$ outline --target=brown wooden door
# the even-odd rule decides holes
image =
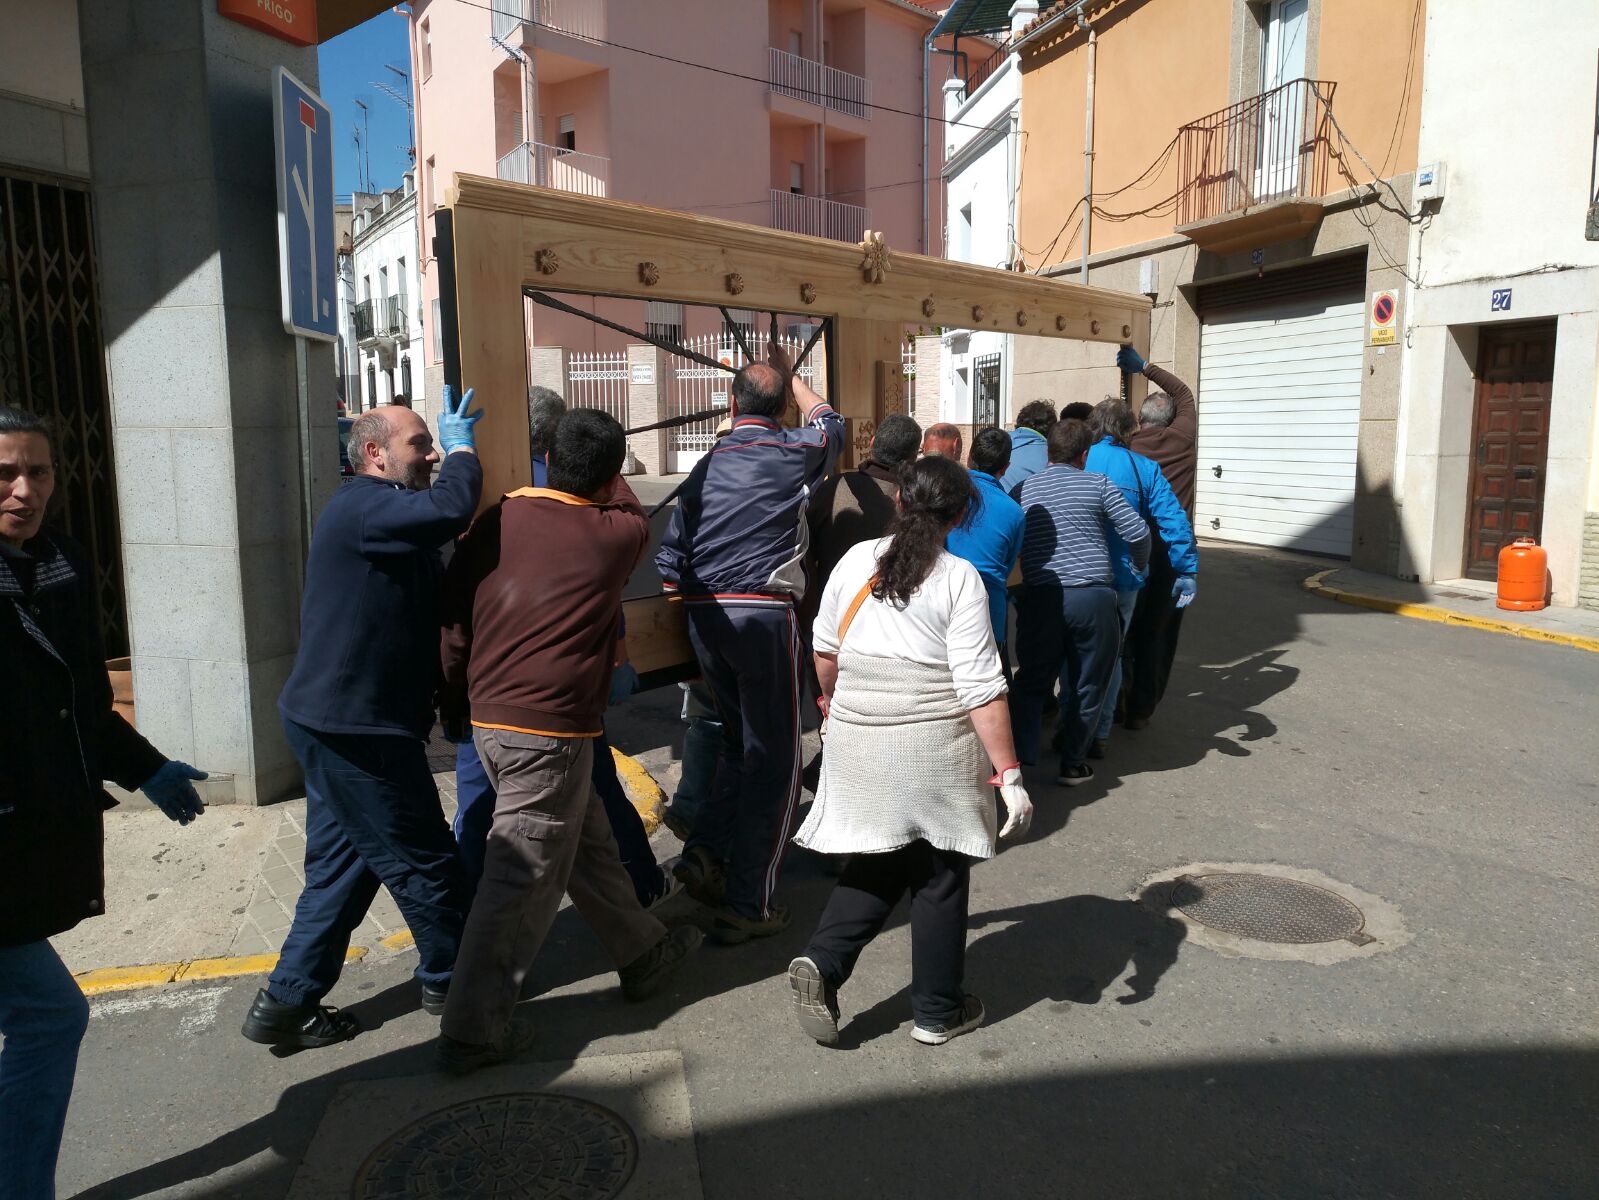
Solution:
[[[1546,472],[1555,335],[1554,323],[1484,328],[1481,332],[1476,385],[1473,451],[1465,562],[1467,578],[1495,579],[1500,548],[1521,536],[1540,537]]]

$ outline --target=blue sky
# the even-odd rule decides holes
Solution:
[[[359,100],[368,105],[370,136],[367,152],[373,191],[398,186],[405,170],[412,166],[406,149],[413,144],[406,108],[373,85],[379,81],[410,97],[408,19],[390,9],[319,47],[320,92],[334,116],[334,191],[342,196],[361,187],[360,170],[353,133],[361,125],[362,113],[353,101]],[[406,72],[404,80],[386,67],[391,64]]]

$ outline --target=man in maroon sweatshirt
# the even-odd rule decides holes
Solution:
[[[547,487],[518,489],[484,512],[459,544],[444,581],[441,705],[447,726],[469,713],[474,740],[496,795],[482,878],[468,917],[442,1020],[437,1060],[443,1069],[459,1074],[512,1057],[530,1042],[530,1027],[511,1023],[521,987],[566,892],[619,969],[624,995],[633,1001],[653,995],[703,936],[691,925],[670,931],[640,906],[589,773],[614,666],[621,589],[648,544],[648,519],[619,473],[626,453],[623,428],[603,411],[579,409],[562,417],[549,452]]]

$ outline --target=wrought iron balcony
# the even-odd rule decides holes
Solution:
[[[353,311],[353,324],[358,341],[367,341],[375,337],[377,301],[369,299],[355,304]]]
[[[861,242],[870,218],[868,208],[817,197],[799,195],[773,188],[770,193],[770,223],[772,228],[850,242]]]
[[[773,47],[768,47],[768,78],[770,91],[818,104],[855,117],[869,118],[871,113],[871,80]]]
[[[408,340],[407,297],[402,293],[387,297],[384,301],[381,317],[381,331],[386,335],[401,340]]]
[[[386,338],[408,340],[407,300],[403,293],[374,299],[370,298],[355,305],[353,311],[353,322],[357,340],[364,343]]]
[[[503,180],[532,184],[585,195],[604,197],[608,195],[609,158],[574,151],[541,143],[529,142],[517,147],[497,162],[497,177]]]
[[[1223,253],[1298,236],[1316,227],[1321,217],[1320,197],[1326,193],[1329,158],[1330,112],[1335,83],[1302,78],[1249,98],[1180,128],[1178,142],[1179,184],[1177,231],[1204,248]]]

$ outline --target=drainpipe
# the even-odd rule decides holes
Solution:
[[[1092,217],[1094,130],[1095,70],[1097,43],[1096,32],[1078,7],[1077,20],[1079,28],[1087,29],[1087,55],[1085,112],[1084,189],[1080,283],[1088,284]]]
[[[924,39],[921,77],[922,87],[922,161],[924,176],[922,192],[922,236],[921,253],[930,254],[930,191],[931,185],[929,155],[929,103],[928,99],[930,64],[933,36],[930,30]]]

